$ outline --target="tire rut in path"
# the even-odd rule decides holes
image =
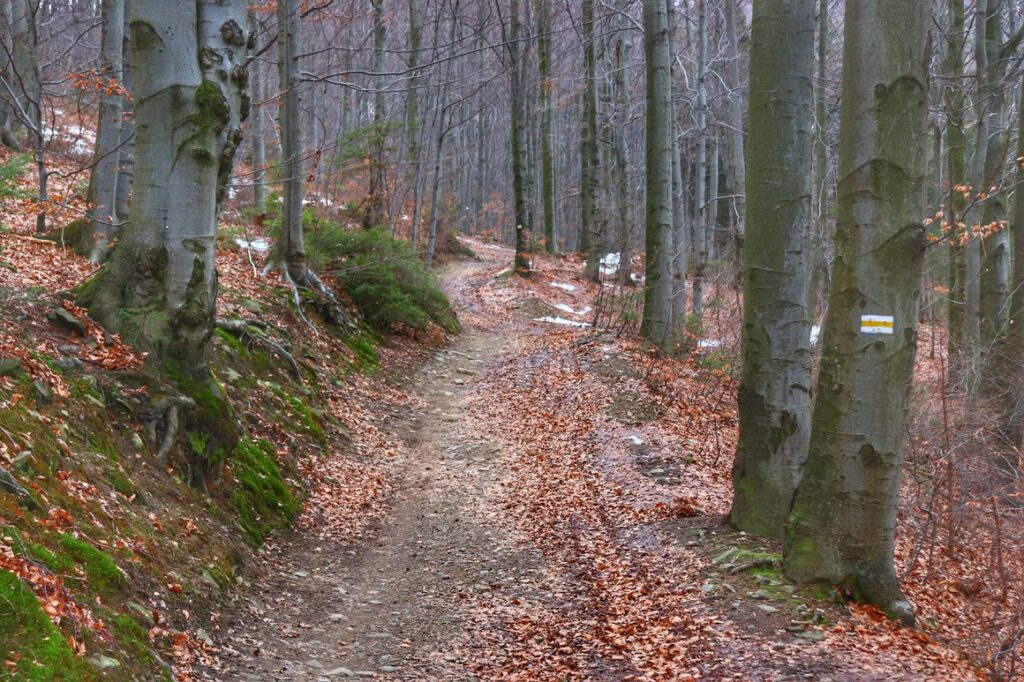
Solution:
[[[326,680],[377,675],[397,679],[469,679],[453,658],[438,654],[462,635],[461,601],[487,590],[510,590],[543,564],[540,559],[512,546],[501,530],[487,523],[476,511],[499,475],[496,446],[469,434],[463,419],[477,377],[499,363],[507,340],[492,331],[471,331],[412,376],[412,392],[424,406],[394,420],[390,425],[407,445],[398,462],[392,506],[376,533],[354,545],[334,544],[316,536],[315,528],[298,534],[285,544],[275,572],[268,572],[255,591],[238,605],[234,623],[222,632],[229,672],[219,680]]]

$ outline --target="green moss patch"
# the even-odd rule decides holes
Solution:
[[[0,632],[4,633],[0,641],[0,655],[5,660],[16,661],[14,670],[5,668],[0,673],[0,678],[22,680],[30,682],[46,682],[60,680],[75,681],[96,679],[93,671],[73,653],[62,634],[43,611],[36,597],[18,577],[6,570],[0,570]]]
[[[302,506],[283,479],[273,446],[265,440],[253,440],[246,438],[238,443],[232,461],[232,469],[239,486],[233,497],[240,523],[248,541],[255,546],[260,546],[268,534],[274,531],[288,527],[293,518],[301,511]]]
[[[80,566],[85,573],[90,587],[101,593],[108,594],[119,591],[127,585],[127,580],[125,575],[108,555],[84,541],[62,533],[60,539],[63,551]]]

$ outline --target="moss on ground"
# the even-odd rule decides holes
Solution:
[[[108,555],[84,541],[65,534],[61,534],[60,541],[64,552],[79,565],[86,574],[86,578],[90,587],[103,594],[111,594],[121,590],[127,586],[127,578],[117,565]]]
[[[6,661],[14,661],[15,667],[0,669],[0,679],[22,680],[28,682],[79,681],[96,679],[95,672],[81,659],[75,655],[62,634],[43,611],[35,595],[18,577],[8,571],[0,569],[0,632],[4,633],[0,641],[0,656]]]
[[[252,545],[260,546],[269,533],[289,526],[291,521],[301,510],[302,506],[283,479],[273,446],[265,440],[254,440],[246,438],[239,442],[232,461],[232,470],[239,485],[233,497],[241,525],[246,537]]]

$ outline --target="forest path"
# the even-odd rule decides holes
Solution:
[[[445,647],[460,630],[460,596],[516,584],[538,561],[512,545],[501,530],[483,522],[470,511],[499,477],[494,444],[469,433],[464,416],[475,379],[500,362],[509,337],[476,324],[405,380],[414,399],[410,408],[400,410],[387,429],[405,445],[395,466],[393,495],[385,519],[360,543],[332,543],[311,527],[286,540],[256,590],[239,604],[240,612],[223,633],[223,680],[325,680],[376,676],[427,679],[465,679],[448,659],[432,653]],[[494,263],[487,261],[453,264],[444,275],[453,302],[465,313],[475,278]]]
[[[410,398],[405,406],[368,405],[389,418],[377,425],[402,446],[389,466],[392,489],[387,511],[354,543],[307,522],[268,553],[258,584],[241,594],[216,634],[221,665],[209,679],[316,681],[363,677],[405,680],[692,680],[703,679],[865,681],[970,679],[959,661],[936,643],[904,638],[901,646],[879,648],[858,633],[871,629],[890,643],[900,634],[871,611],[850,612],[787,582],[778,570],[779,546],[734,532],[723,524],[730,493],[729,461],[735,444],[734,393],[720,375],[684,362],[668,362],[628,335],[585,325],[599,289],[580,278],[581,262],[572,258],[539,258],[534,276],[524,280],[509,274],[510,250],[471,242],[482,260],[455,264],[445,271],[443,282],[464,327],[458,339],[400,379]]]

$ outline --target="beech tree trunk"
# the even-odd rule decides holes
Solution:
[[[842,586],[856,599],[874,603],[905,622],[913,622],[913,610],[900,591],[893,564],[894,537],[901,462],[916,347],[922,263],[925,243],[921,203],[927,153],[927,52],[930,6],[914,1],[862,0],[846,4],[839,163],[836,258],[824,335],[824,349],[817,383],[809,453],[786,533],[784,560],[786,574],[800,582],[819,581]]]
[[[670,33],[667,1],[643,2],[643,12],[646,90],[646,278],[641,336],[658,346],[666,349],[672,341],[673,185],[673,120]]]
[[[266,206],[266,149],[263,104],[265,97],[265,77],[261,63],[255,62],[250,68],[251,78],[252,100],[254,104],[251,127],[252,134],[253,196],[253,202],[254,208],[258,214],[264,213]],[[258,28],[254,13],[250,11],[249,30],[255,36]]]
[[[810,436],[811,381],[810,314],[807,306],[808,270],[807,245],[811,216],[814,96],[813,87],[815,0],[755,0],[753,5],[749,87],[746,246],[743,252],[743,283],[742,372],[739,389],[739,434],[733,474],[734,497],[730,521],[740,530],[781,539],[800,478]]]
[[[511,90],[511,145],[515,225],[515,246],[514,271],[521,276],[528,276],[530,271],[529,251],[533,226],[531,205],[529,199],[531,182],[529,176],[528,142],[529,132],[527,128],[525,45],[519,44],[523,37],[519,0],[510,0],[510,40],[508,46],[510,64]]]
[[[94,242],[88,258],[96,264],[106,258],[110,240],[115,235],[116,215],[117,173],[119,162],[123,94],[114,85],[122,87],[122,61],[124,18],[124,0],[103,0],[101,14],[102,26],[100,75],[111,83],[101,94],[100,100],[95,150],[89,190],[90,215]]]
[[[946,229],[951,231],[949,242],[950,291],[948,299],[948,351],[951,359],[958,359],[968,346],[966,307],[967,255],[965,246],[961,241],[965,231],[955,227],[964,217],[966,202],[962,189],[966,182],[966,138],[964,132],[964,118],[965,100],[963,89],[956,83],[963,75],[962,57],[965,41],[965,19],[964,0],[949,0],[950,21],[943,70],[950,83],[945,89],[945,134],[949,191],[946,210]]]
[[[698,10],[698,57],[696,67],[696,101],[695,108],[697,141],[695,191],[695,205],[692,234],[693,246],[693,280],[692,313],[695,323],[699,324],[704,309],[704,282],[707,259],[706,239],[707,219],[706,179],[707,173],[707,97],[705,80],[707,63],[707,14],[704,0],[697,0]]]
[[[744,143],[744,134],[740,74],[741,52],[739,46],[736,0],[724,0],[726,35],[729,48],[729,58],[726,62],[725,69],[726,84],[733,91],[726,100],[727,116],[726,144],[725,145],[729,183],[729,191],[733,196],[729,203],[731,207],[729,224],[734,225],[733,243],[734,257],[739,263],[744,240],[746,189]]]
[[[374,147],[369,172],[370,172],[367,210],[364,216],[364,227],[368,229],[383,226],[386,219],[385,212],[385,150],[387,134],[385,120],[383,88],[383,77],[376,77],[377,91],[374,96],[373,134],[372,138]],[[378,74],[383,72],[386,29],[383,0],[371,0],[374,46],[372,71]]]
[[[553,149],[553,95],[555,82],[552,76],[551,53],[551,25],[550,8],[546,0],[535,0],[538,31],[537,40],[541,106],[541,150],[542,200],[544,220],[545,248],[550,253],[558,252],[555,210],[555,189]]]
[[[1010,253],[1010,232],[1005,227],[1007,210],[1005,193],[998,189],[1004,168],[1008,136],[1004,129],[1005,105],[1006,107],[1004,82],[1008,60],[1003,53],[1001,0],[988,0],[984,47],[987,67],[985,100],[983,104],[987,115],[983,182],[978,189],[986,194],[981,213],[981,223],[986,226],[999,226],[984,238],[979,285],[979,331],[981,347],[987,347],[1005,330],[1011,272]]]
[[[134,194],[127,224],[107,265],[80,292],[93,317],[109,329],[118,331],[130,342],[150,351],[150,359],[183,375],[195,376],[205,370],[205,351],[214,327],[217,280],[214,260],[217,216],[236,150],[242,138],[241,123],[248,113],[247,76],[244,65],[248,42],[244,29],[247,5],[241,0],[209,0],[192,3],[168,3],[164,0],[134,0],[129,4],[136,118],[136,170]]]
[[[280,81],[283,92],[280,111],[280,134],[283,158],[282,167],[284,173],[281,234],[276,255],[283,265],[292,281],[298,284],[305,284],[307,279],[307,267],[304,247],[303,208],[305,177],[301,119],[301,81],[299,63],[302,41],[300,7],[298,0],[279,0],[278,5]]]
[[[130,205],[131,193],[134,181],[134,161],[135,127],[134,100],[130,95],[133,91],[133,70],[132,65],[130,29],[126,21],[123,31],[122,66],[122,84],[128,94],[122,98],[121,144],[119,152],[115,206],[115,213],[118,221],[122,223],[128,219]]]
[[[584,60],[584,101],[580,151],[581,165],[580,179],[581,231],[585,235],[586,259],[585,277],[593,281],[599,280],[599,264],[604,246],[601,225],[602,221],[598,204],[598,176],[599,168],[597,80],[596,67],[596,49],[594,37],[594,0],[582,0],[581,20],[582,24]]]

